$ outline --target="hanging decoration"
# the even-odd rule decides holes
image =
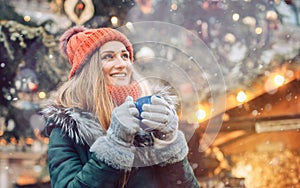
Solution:
[[[35,73],[32,69],[28,68],[24,68],[19,71],[16,77],[15,83],[16,89],[22,92],[28,92],[28,93],[36,91],[38,89],[38,85],[39,85],[37,77]]]
[[[78,25],[82,25],[93,17],[95,12],[94,6],[92,0],[66,0],[64,3],[64,9],[66,13],[70,20],[71,20]]]

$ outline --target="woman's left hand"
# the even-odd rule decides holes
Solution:
[[[147,127],[144,131],[150,132],[153,137],[154,141],[153,147],[137,147],[135,154],[135,165],[149,165],[158,164],[163,166],[167,164],[173,164],[177,162],[182,161],[186,156],[188,152],[188,147],[183,133],[178,130],[178,117],[174,108],[163,97],[151,96],[151,104],[146,104],[142,105],[143,111],[141,114],[142,119],[142,123]]]
[[[151,104],[144,104],[142,108],[143,108],[143,112],[141,114],[142,119],[142,123],[146,125],[148,127],[144,130],[147,131],[151,131],[156,130],[164,134],[169,134],[174,132],[177,131],[178,127],[178,117],[175,110],[171,108],[167,101],[162,98],[163,97],[158,97],[154,95],[154,96],[151,97]]]

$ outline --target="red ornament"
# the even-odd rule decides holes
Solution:
[[[33,92],[36,91],[38,88],[38,84],[32,82],[28,82],[28,87],[32,93]]]
[[[67,16],[74,22],[78,25],[82,25],[83,24],[94,16],[95,11],[93,1],[91,0],[65,0],[64,3],[64,9],[66,13]]]
[[[76,9],[81,10],[83,10],[85,6],[84,5],[84,4],[80,2],[80,4],[79,2],[76,6]]]

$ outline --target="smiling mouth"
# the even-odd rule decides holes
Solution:
[[[126,74],[124,73],[115,73],[110,75],[112,77],[126,77]]]

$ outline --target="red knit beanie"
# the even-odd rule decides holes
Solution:
[[[125,35],[118,31],[114,29],[110,28],[89,29],[80,26],[76,26],[66,31],[61,37],[60,40],[60,48],[63,54],[67,56],[69,60],[69,63],[73,66],[69,74],[69,80],[73,76],[79,67],[81,67],[94,51],[99,48],[105,43],[111,41],[119,41],[123,43],[128,51],[130,55],[130,59],[133,63],[133,50],[132,45]]]

